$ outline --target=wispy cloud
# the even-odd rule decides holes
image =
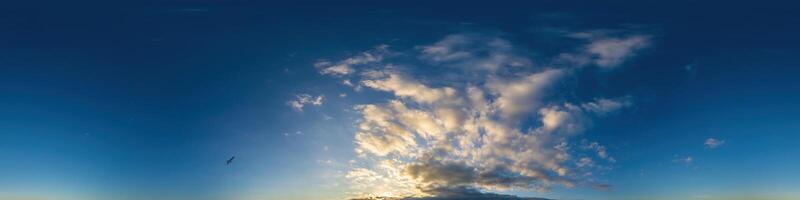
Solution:
[[[584,40],[588,43],[577,52],[570,52],[562,53],[556,61],[562,63],[579,66],[587,65],[591,64],[606,69],[611,69],[619,66],[625,63],[630,58],[636,56],[639,51],[651,46],[653,42],[652,35],[624,33],[620,31],[604,30],[599,30],[595,31],[576,32],[562,31],[558,31],[567,36],[576,39]]]
[[[351,57],[335,62],[323,60],[314,63],[314,66],[318,69],[320,73],[326,75],[343,76],[352,74],[356,72],[355,66],[360,65],[364,65],[379,62],[383,60],[385,56],[389,55],[388,45],[380,45],[369,51],[365,51]]]
[[[723,145],[726,142],[723,140],[721,140],[713,138],[707,138],[704,143],[705,147],[709,148],[710,149],[714,149],[719,147]]]
[[[691,164],[695,161],[694,157],[693,157],[690,155],[685,156],[681,156],[675,155],[673,161],[673,162],[685,164]]]
[[[593,142],[589,143],[585,140],[581,142],[583,143],[583,144],[582,148],[585,149],[595,151],[598,157],[604,159],[608,160],[610,162],[616,162],[616,160],[612,157],[608,155],[607,151],[605,146],[601,145],[597,142]]]
[[[626,61],[624,60],[634,55],[637,50],[647,47],[649,44],[649,37],[637,35],[623,38],[608,38],[598,39],[591,42],[587,49],[595,58],[594,63],[602,67],[615,67]]]
[[[287,105],[297,111],[303,111],[303,108],[307,105],[319,106],[323,105],[324,95],[320,95],[315,97],[311,95],[307,94],[297,94],[294,99],[287,102]]]
[[[418,60],[433,66],[458,67],[470,72],[484,71],[476,78],[439,81],[431,73],[414,73],[420,63],[383,63],[387,60],[375,60],[374,66],[368,69],[353,69],[361,73],[326,73],[324,66],[336,66],[330,63],[321,64],[322,73],[341,78],[344,83],[352,87],[361,86],[365,89],[388,93],[392,97],[375,103],[355,105],[355,110],[363,116],[356,122],[355,149],[360,159],[354,163],[346,177],[352,181],[356,196],[368,196],[397,197],[401,199],[489,199],[501,197],[513,200],[517,197],[492,194],[482,192],[513,189],[547,191],[554,186],[574,187],[580,185],[594,186],[607,184],[594,183],[590,177],[592,171],[614,162],[606,147],[596,142],[585,142],[578,148],[572,148],[582,133],[591,127],[593,121],[634,105],[631,97],[597,97],[593,100],[574,102],[555,97],[572,91],[560,86],[585,65],[571,65],[563,67],[534,67],[528,58],[512,47],[510,42],[500,37],[464,33],[446,36],[441,41],[415,47]],[[600,56],[621,58],[634,55],[636,48],[632,48],[624,55],[611,53]],[[613,58],[591,58],[598,60]]]
[[[301,131],[296,131],[294,132],[284,132],[283,135],[287,137],[294,136],[298,136],[303,135],[303,132]]]
[[[417,48],[421,53],[420,58],[435,64],[455,67],[470,70],[475,70],[496,71],[505,67],[528,67],[533,64],[528,58],[518,55],[510,41],[496,36],[471,33],[456,34],[449,35],[434,44],[418,46]]]

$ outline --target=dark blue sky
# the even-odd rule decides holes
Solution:
[[[508,74],[541,73],[550,59],[588,43],[564,34],[583,32],[603,33],[603,37],[623,39],[634,34],[648,37],[648,43],[612,70],[590,64],[575,68],[546,102],[577,104],[603,98],[630,97],[633,105],[615,114],[594,120],[580,135],[567,138],[577,147],[581,140],[603,144],[616,161],[597,171],[588,181],[611,185],[608,190],[582,185],[573,188],[555,184],[550,191],[519,188],[508,190],[481,189],[486,192],[565,199],[799,199],[800,161],[795,143],[800,137],[800,78],[800,26],[799,5],[789,1],[729,2],[618,1],[606,2],[550,1],[515,2],[369,3],[360,2],[279,4],[253,1],[204,1],[78,2],[26,1],[0,3],[0,159],[0,199],[338,199],[358,194],[350,172],[365,166],[355,137],[364,112],[355,106],[410,100],[393,90],[364,85],[364,91],[340,84],[343,78],[323,73],[315,64],[324,61],[338,62],[387,43],[392,51],[382,62],[398,65],[409,76],[432,88],[448,86],[464,79],[478,85],[498,78],[473,80],[489,72],[451,73],[460,69],[428,63],[422,49],[450,35],[477,35],[500,38],[515,46],[513,53],[533,62]],[[301,112],[286,105],[303,94],[325,97],[321,105],[306,102]],[[541,125],[534,116],[516,127],[522,130]],[[232,154],[238,157],[232,166],[223,165]],[[722,142],[717,146],[703,145],[710,139]]]

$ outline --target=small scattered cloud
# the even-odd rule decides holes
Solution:
[[[342,81],[342,85],[343,84],[347,86],[353,87],[354,86],[352,82],[350,81],[352,80],[346,79]]]
[[[324,62],[319,62],[314,65],[323,68],[319,71],[323,74],[342,75],[347,75],[352,73],[355,72],[355,68],[354,70],[349,64],[341,64],[330,66],[326,66],[329,65],[329,62],[323,61]],[[362,62],[366,62],[368,61],[364,61]]]
[[[675,155],[673,161],[673,162],[685,164],[692,164],[695,160],[691,155],[683,156],[681,156]]]
[[[726,142],[723,140],[721,140],[713,138],[707,138],[704,143],[705,147],[709,148],[710,149],[715,149],[723,145]]]
[[[320,95],[315,97],[311,95],[307,94],[299,94],[294,96],[296,98],[287,102],[287,105],[297,111],[302,112],[304,107],[307,105],[319,106],[323,105],[324,95]]]
[[[284,132],[283,135],[287,137],[294,136],[298,136],[303,135],[305,134],[301,131],[296,131],[294,132]]]
[[[587,157],[582,157],[577,163],[576,165],[579,167],[591,167],[593,164],[593,160],[591,158]]]
[[[582,144],[581,148],[594,151],[598,157],[612,163],[616,162],[616,160],[608,154],[608,153],[605,146],[601,145],[597,142],[593,142],[589,143],[588,141],[584,140],[582,141],[583,145]]]
[[[584,145],[583,148],[586,149],[595,150],[597,153],[601,158],[605,158],[608,157],[605,147],[596,142],[592,142]]]
[[[320,159],[322,160],[317,160],[317,164],[318,163],[322,165],[333,165],[338,164],[335,160],[331,159]]]

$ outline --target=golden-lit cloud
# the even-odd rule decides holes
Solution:
[[[566,187],[608,185],[592,182],[590,170],[607,169],[599,166],[611,164],[614,160],[604,146],[596,142],[576,142],[580,135],[590,128],[593,120],[633,105],[631,97],[598,97],[591,101],[571,102],[557,96],[572,91],[560,86],[567,81],[573,81],[574,71],[593,62],[565,67],[535,66],[507,40],[498,37],[474,34],[455,34],[429,45],[416,46],[415,51],[406,54],[415,55],[420,63],[393,63],[382,56],[378,60],[375,51],[387,56],[393,53],[384,45],[340,62],[317,64],[321,73],[341,78],[346,85],[390,94],[391,98],[375,103],[355,105],[355,110],[361,114],[354,140],[358,157],[346,177],[351,181],[356,196],[373,197],[427,198],[466,195],[490,195],[484,191],[521,190],[547,191],[554,186]],[[616,40],[600,39],[589,43],[583,50],[567,54],[594,59],[595,66],[604,67],[620,64],[648,41],[646,36]],[[417,65],[443,66],[453,71],[449,77],[464,75],[470,78],[441,80],[424,73],[414,73]],[[358,64],[365,66],[358,69],[350,68]],[[617,47],[625,47],[624,51],[612,49]],[[563,59],[563,53],[553,60]],[[348,69],[342,68],[341,63],[347,64]]]

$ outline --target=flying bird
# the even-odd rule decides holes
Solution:
[[[228,165],[232,163],[232,162],[235,158],[235,156],[232,156],[231,158],[226,161],[226,165]]]

